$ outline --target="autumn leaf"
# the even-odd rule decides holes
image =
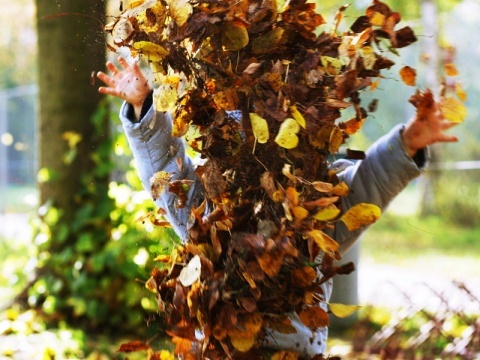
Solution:
[[[303,116],[298,110],[296,106],[297,105],[291,105],[289,109],[292,116],[298,123],[301,127],[305,129],[306,127],[306,122]]]
[[[164,84],[155,89],[154,90],[153,95],[154,101],[154,105],[156,110],[161,112],[164,111],[171,111],[175,106],[178,100],[178,93],[176,89],[172,86],[168,84]]]
[[[320,230],[312,230],[307,232],[306,231],[306,235],[312,239],[323,251],[327,253],[331,253],[337,251],[338,251],[339,247],[340,247],[338,243],[328,235],[322,231]]]
[[[200,279],[201,271],[201,261],[199,255],[195,255],[189,262],[182,270],[178,278],[182,285],[186,287],[190,286]]]
[[[445,71],[446,75],[451,76],[458,76],[459,73],[455,65],[456,64],[450,63],[446,63],[444,66]]]
[[[335,126],[330,134],[329,145],[328,150],[329,148],[330,153],[337,153],[339,150],[341,145],[342,145],[344,140],[342,131],[339,128]]]
[[[416,82],[416,70],[408,66],[404,66],[400,71],[399,73],[402,80],[405,84],[411,86],[415,86]]]
[[[296,286],[302,288],[304,288],[310,286],[317,277],[317,272],[313,268],[309,266],[306,266],[299,269],[295,269],[291,271],[291,275],[292,283]]]
[[[166,0],[169,10],[170,15],[175,22],[179,27],[183,26],[187,21],[193,11],[193,8],[189,0]]]
[[[116,351],[119,352],[135,352],[149,349],[149,345],[141,341],[135,340],[127,343],[121,344],[120,348]]]
[[[237,26],[230,22],[225,24],[222,35],[222,44],[224,49],[228,51],[237,51],[247,46],[249,42],[249,38],[247,30],[243,27]]]
[[[352,135],[359,131],[361,128],[366,118],[365,117],[360,120],[359,121],[356,117],[342,123],[341,125],[347,135]]]
[[[183,338],[176,336],[172,336],[172,341],[175,345],[174,354],[178,356],[179,355],[185,355],[189,353],[192,348],[193,344],[191,340],[184,338]]]
[[[300,312],[299,315],[300,319],[304,325],[313,330],[318,329],[316,328],[322,327],[329,326],[329,320],[327,312],[318,306],[310,306]]]
[[[458,100],[451,97],[441,98],[440,104],[440,108],[444,117],[448,120],[453,123],[462,123],[467,114],[466,108],[464,104]]]
[[[325,207],[316,212],[313,216],[316,220],[323,221],[330,221],[336,218],[341,212],[341,210],[336,207],[336,206],[332,204],[330,205]]]
[[[257,37],[252,41],[252,49],[253,53],[258,54],[266,54],[276,49],[280,45],[285,30],[281,27],[277,27],[267,33]]]
[[[160,196],[163,192],[166,186],[168,186],[171,178],[172,178],[172,175],[164,171],[159,171],[154,174],[150,180],[150,186],[152,198],[155,199],[159,198]]]
[[[269,132],[268,125],[266,120],[255,113],[250,113],[249,115],[252,126],[252,130],[255,137],[259,143],[266,143],[269,137]]]
[[[467,94],[465,90],[463,89],[462,85],[458,82],[456,82],[455,87],[455,92],[460,101],[465,102],[467,99]]]
[[[274,141],[280,146],[287,149],[292,149],[296,147],[299,143],[299,139],[296,134],[300,131],[300,127],[297,121],[292,118],[287,118],[281,125],[278,133]]]
[[[290,351],[279,351],[275,353],[270,357],[270,360],[295,360],[299,359],[299,354],[298,352]]]
[[[357,305],[348,305],[336,303],[328,303],[329,308],[332,313],[336,316],[340,318],[345,318],[351,315],[355,312],[361,307]]]
[[[381,211],[379,207],[373,204],[359,203],[350,208],[346,213],[341,216],[340,220],[344,222],[350,232],[358,229],[365,225],[373,224],[381,215]]]
[[[149,41],[138,41],[133,44],[133,48],[145,57],[148,61],[153,62],[159,62],[163,60],[169,53],[166,49],[159,45]]]

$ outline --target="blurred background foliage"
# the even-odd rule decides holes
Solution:
[[[30,323],[37,315],[57,325],[59,340],[70,325],[93,329],[98,335],[107,329],[123,334],[144,334],[153,330],[145,326],[146,320],[155,314],[156,300],[143,285],[154,265],[153,258],[160,253],[168,253],[176,239],[172,231],[154,227],[148,219],[137,221],[141,216],[157,209],[142,188],[132,165],[130,152],[117,117],[120,103],[109,98],[98,110],[94,122],[109,114],[112,134],[95,153],[98,166],[89,174],[82,174],[86,189],[96,176],[110,173],[111,181],[107,189],[94,189],[92,197],[79,208],[73,221],[62,231],[78,233],[75,245],[54,253],[50,251],[50,229],[61,223],[62,211],[48,204],[35,204],[37,175],[35,171],[36,151],[35,94],[8,102],[8,128],[0,128],[0,146],[4,146],[10,158],[15,157],[31,166],[15,177],[8,177],[7,186],[1,188],[2,231],[0,235],[0,307],[11,309],[0,320],[0,335],[18,332],[15,321]],[[389,214],[371,229],[363,245],[362,257],[373,257],[380,262],[394,262],[432,254],[431,261],[441,253],[461,257],[466,251],[472,258],[480,258],[478,243],[478,227],[480,191],[478,180],[480,169],[444,169],[440,166],[426,170],[435,177],[434,205],[421,221],[416,217],[420,212],[423,187],[422,179],[413,184],[393,207],[398,212]],[[440,56],[454,56],[453,60],[460,72],[458,79],[468,93],[467,107],[469,114],[465,122],[451,131],[461,139],[458,144],[442,145],[435,150],[437,163],[480,161],[480,149],[478,145],[479,109],[480,86],[476,80],[477,66],[480,59],[480,47],[476,40],[480,25],[476,16],[480,11],[480,2],[476,0],[437,0]],[[415,45],[402,49],[396,65],[387,72],[377,91],[363,94],[367,105],[374,97],[379,100],[376,112],[366,121],[361,133],[349,140],[348,147],[363,150],[392,127],[413,115],[414,109],[407,101],[416,89],[404,85],[398,78],[398,70],[405,65],[418,69],[418,87],[424,87],[423,70],[429,65],[423,59],[423,40],[431,36],[428,29],[422,29],[420,1],[384,1],[393,9],[402,13],[404,22],[416,30],[419,40]],[[0,51],[0,93],[36,83],[36,38],[34,18],[35,6],[33,0],[0,1]],[[370,4],[370,0],[355,0],[344,14],[343,31]],[[320,11],[328,20],[326,28],[332,23],[335,12],[344,3],[334,0],[317,1]],[[57,269],[58,277],[42,273],[42,266],[45,262]],[[118,13],[120,1],[110,0],[108,14]],[[20,312],[19,304],[39,309],[38,314]],[[85,224],[94,224],[101,232],[83,231]],[[386,256],[385,246],[395,248],[398,256],[392,260],[393,252]],[[22,214],[20,222],[10,221],[11,214]],[[75,338],[87,347],[87,341],[77,334]],[[45,331],[45,327],[35,328],[31,332]],[[435,231],[418,231],[418,227]],[[27,217],[31,224],[25,229]],[[109,21],[99,16],[102,23]]]

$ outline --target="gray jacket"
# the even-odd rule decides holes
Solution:
[[[120,112],[120,118],[135,161],[135,165],[144,188],[150,193],[150,179],[155,172],[164,171],[173,174],[173,179],[191,179],[195,181],[190,188],[189,201],[184,208],[178,209],[175,205],[175,195],[166,191],[156,201],[157,206],[167,211],[166,217],[182,240],[187,238],[187,224],[191,206],[197,203],[203,196],[201,183],[195,175],[191,159],[186,155],[183,140],[171,136],[172,120],[168,114],[156,112],[151,105],[139,122],[132,121],[131,105],[124,104]],[[426,160],[426,151],[420,151],[414,160],[407,154],[400,136],[404,125],[398,125],[386,135],[379,139],[367,150],[365,159],[354,163],[343,160],[333,163],[332,166],[341,169],[338,175],[341,180],[346,182],[349,187],[349,195],[342,199],[344,209],[363,202],[378,205],[383,211],[395,196],[413,179],[419,175]],[[320,353],[324,353],[326,348],[327,328],[321,328],[313,333],[309,328],[302,324],[297,314],[293,313],[289,317],[297,330],[296,334],[283,334],[273,331],[268,334],[264,345],[269,347],[300,352],[302,356],[308,358]],[[343,253],[351,247],[365,229],[350,232],[340,221],[332,237],[341,245],[340,252]],[[332,289],[332,281],[324,283],[325,302],[329,301]],[[182,171],[178,168],[176,158],[183,159]],[[325,303],[319,303],[323,308],[327,310]]]

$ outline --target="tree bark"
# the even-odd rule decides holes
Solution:
[[[104,35],[101,27],[105,12],[105,3],[101,0],[72,1],[68,0],[36,0],[37,10],[39,89],[39,169],[45,168],[55,173],[55,181],[40,182],[40,205],[52,200],[54,206],[62,210],[65,220],[71,219],[77,207],[75,196],[82,188],[81,175],[92,168],[93,164],[90,156],[97,146],[93,139],[94,126],[90,120],[101,98],[95,86],[91,85],[92,72],[104,69],[105,53]],[[81,140],[76,146],[77,154],[71,164],[65,163],[63,157],[69,149],[68,142],[62,136],[67,132],[73,132],[81,135]],[[108,136],[108,129],[105,125],[104,133]]]

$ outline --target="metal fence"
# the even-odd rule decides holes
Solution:
[[[7,206],[8,192],[11,186],[35,187],[37,166],[36,119],[37,113],[36,109],[37,105],[36,99],[37,89],[37,85],[30,85],[7,89],[0,90],[0,211],[5,211]]]

